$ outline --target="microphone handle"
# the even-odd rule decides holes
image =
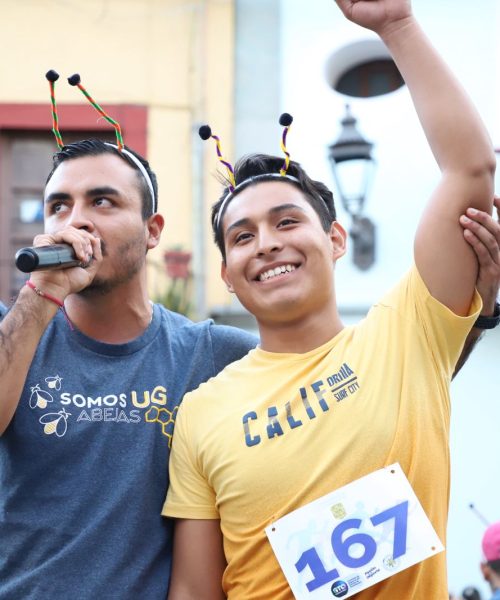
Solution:
[[[65,244],[59,244],[50,246],[30,247],[22,248],[15,254],[15,263],[17,268],[24,273],[29,273],[40,270],[47,270],[62,269],[77,266],[82,266],[82,263],[77,259],[72,246]]]

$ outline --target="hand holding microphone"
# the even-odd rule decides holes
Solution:
[[[91,284],[102,261],[101,239],[85,229],[69,226],[56,232],[41,234],[34,238],[33,246],[20,249],[16,254],[16,265],[21,271],[32,274],[30,279],[39,289],[62,300],[68,295],[82,290]]]
[[[63,269],[76,266],[85,267],[90,263],[84,263],[77,258],[73,247],[67,244],[46,245],[48,246],[28,247],[22,248],[15,254],[15,263],[17,268],[24,273],[30,273],[34,271],[43,270]]]

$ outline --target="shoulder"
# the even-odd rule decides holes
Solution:
[[[206,361],[212,361],[213,373],[217,373],[230,363],[241,358],[257,345],[259,339],[254,335],[234,327],[217,325],[210,318],[199,322],[194,322],[184,316],[168,310],[161,306],[162,321],[171,342],[175,340],[177,344],[183,347],[193,347],[193,345],[202,350]]]
[[[386,307],[397,308],[403,304],[414,302],[416,297],[429,295],[415,265],[411,265],[413,266],[398,280],[396,284],[392,286],[374,306],[377,307]]]
[[[470,307],[469,314],[465,316],[458,315],[431,294],[416,266],[414,265],[392,290],[387,293],[370,311],[365,322],[365,331],[379,340],[382,335],[393,343],[397,343],[414,353],[418,347],[431,354],[435,366],[444,366],[444,373],[452,373],[466,338],[481,308],[480,297],[476,294]]]
[[[177,336],[181,339],[186,340],[191,340],[199,338],[203,336],[207,336],[211,325],[211,320],[207,320],[196,322],[181,314],[172,311],[157,303],[154,307],[159,310],[161,318],[161,328],[171,337]]]
[[[255,378],[255,374],[258,370],[258,362],[255,357],[256,350],[252,348],[243,356],[230,362],[225,366],[216,374],[203,383],[196,389],[186,394],[182,404],[195,405],[199,402],[204,406],[213,407],[213,401],[217,399],[223,402],[234,398],[234,390],[241,386],[245,386],[250,378]],[[207,403],[208,400],[212,401]]]
[[[235,327],[215,324],[212,319],[205,319],[201,321],[195,322],[183,315],[174,312],[167,309],[161,305],[157,305],[161,313],[163,322],[171,331],[179,331],[183,333],[197,336],[204,335],[209,335],[213,342],[220,345],[225,344],[235,345],[246,348],[246,351],[256,346],[258,339],[255,335]]]
[[[427,313],[437,315],[444,321],[457,322],[469,319],[473,321],[481,307],[480,299],[477,293],[474,296],[468,314],[464,317],[458,315],[442,303],[431,294],[422,277],[416,265],[414,263],[410,269],[401,279],[381,300],[376,306],[395,308],[406,317],[412,314],[416,317],[421,318],[423,314]]]
[[[210,333],[214,344],[224,345],[229,344],[239,347],[245,347],[247,352],[257,345],[258,339],[256,336],[244,330],[235,327],[223,325],[217,325],[210,320]]]
[[[257,337],[247,332],[234,327],[220,325],[216,325],[212,323],[210,329],[210,335],[212,343],[215,371],[217,373],[233,362],[238,360],[245,356],[257,345],[258,341]]]

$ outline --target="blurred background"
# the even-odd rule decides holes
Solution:
[[[371,304],[407,270],[412,260],[412,242],[418,219],[439,175],[417,120],[407,90],[387,52],[376,36],[346,22],[332,0],[24,0],[0,0],[0,74],[0,300],[8,304],[26,278],[14,266],[14,253],[42,230],[42,193],[56,145],[51,130],[49,87],[44,75],[51,68],[62,74],[56,85],[60,129],[65,142],[92,136],[114,141],[114,131],[65,79],[77,71],[92,97],[121,124],[125,143],[146,156],[159,179],[159,209],[167,219],[162,244],[148,255],[151,297],[196,319],[209,318],[254,330],[254,321],[226,291],[219,278],[220,258],[212,241],[208,214],[221,189],[215,178],[218,167],[213,141],[202,143],[196,130],[206,122],[221,139],[224,155],[231,161],[249,152],[280,153],[279,113],[286,111],[295,116],[287,141],[292,158],[302,163],[311,176],[333,187],[340,220],[350,233],[349,253],[337,266],[338,302],[347,325],[362,318]],[[496,449],[500,426],[500,328],[487,333],[452,386],[452,486],[448,540],[449,588],[457,597],[466,586],[474,586],[488,598],[478,567],[483,523],[477,511],[488,521],[500,520],[500,456]],[[466,87],[484,119],[496,147],[500,147],[500,8],[498,0],[481,0],[480,4],[462,0],[413,0],[414,11],[432,40]]]

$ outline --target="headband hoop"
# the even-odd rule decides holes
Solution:
[[[252,176],[242,181],[232,190],[225,196],[218,210],[215,222],[216,228],[219,228],[223,215],[225,209],[230,200],[245,188],[252,184],[266,181],[277,180],[287,180],[299,185],[300,187],[300,181],[295,177],[287,174],[283,175],[281,173],[268,173]]]
[[[157,213],[157,200],[154,192],[154,188],[150,177],[147,171],[144,166],[139,160],[136,156],[123,147],[121,149],[116,145],[108,142],[104,142],[104,144],[117,150],[121,154],[126,155],[137,167],[140,171],[148,187],[150,195],[152,200],[153,206],[153,213]]]

